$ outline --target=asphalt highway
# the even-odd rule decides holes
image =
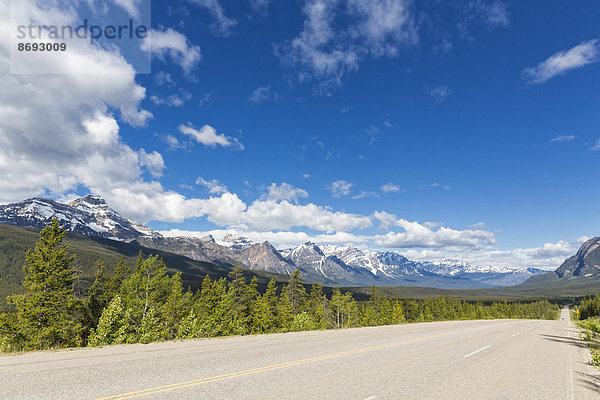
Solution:
[[[236,337],[33,353],[0,357],[0,398],[7,399],[270,399],[533,399],[600,399],[600,371],[588,365],[589,353],[569,319],[568,310],[563,310],[563,319],[555,321],[527,320],[500,320],[454,321],[354,329]]]

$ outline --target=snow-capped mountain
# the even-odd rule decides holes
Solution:
[[[139,223],[122,217],[107,205],[103,198],[92,194],[64,204],[50,200],[35,198],[16,203],[0,206],[0,223],[27,227],[42,228],[49,224],[54,216],[68,230],[79,234],[129,242],[135,245],[166,251],[185,256],[198,261],[204,261],[226,266],[242,265],[247,268],[281,274],[289,274],[299,267],[306,282],[322,282],[327,285],[352,286],[427,286],[458,289],[516,285],[523,282],[529,277],[546,271],[529,268],[515,269],[474,266],[461,261],[447,260],[440,262],[412,261],[396,252],[363,250],[352,246],[319,245],[309,242],[287,250],[278,251],[269,242],[253,243],[243,236],[227,235],[218,244],[211,235],[202,238],[184,237],[164,237]]]
[[[56,202],[48,199],[34,198],[6,205],[0,205],[0,223],[4,224],[28,227],[43,228],[49,224],[54,216],[58,218],[60,225],[64,226],[66,230],[89,236],[96,236],[121,241],[133,239],[137,237],[154,234],[150,228],[139,223],[122,217],[108,206],[103,198],[95,195],[89,195],[65,204]]]
[[[475,266],[459,260],[445,260],[441,262],[415,261],[410,260],[395,252],[378,252],[359,249],[355,247],[343,247],[331,245],[324,245],[323,250],[326,255],[337,257],[350,266],[368,269],[372,274],[377,276],[386,284],[409,284],[415,281],[421,283],[434,280],[433,284],[446,286],[451,282],[455,285],[461,285],[465,282],[469,282],[467,286],[474,287],[501,286],[509,286],[522,283],[531,276],[547,272],[543,270],[532,268],[526,268],[514,269],[489,266]],[[447,281],[435,282],[436,278],[447,278]]]
[[[367,269],[352,266],[345,263],[335,255],[326,255],[321,248],[312,242],[307,242],[293,249],[281,252],[284,257],[294,263],[303,272],[308,282],[321,280],[325,283],[341,285],[370,285],[378,283],[378,278]]]

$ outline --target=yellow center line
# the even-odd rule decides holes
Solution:
[[[298,365],[313,363],[319,361],[372,351],[384,348],[426,340],[482,329],[482,327],[463,330],[455,332],[448,332],[440,334],[419,337],[414,339],[399,341],[356,349],[303,359],[240,371],[203,378],[161,386],[94,399],[97,400],[121,400],[134,398],[187,387],[248,375],[255,374]]]

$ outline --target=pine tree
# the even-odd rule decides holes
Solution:
[[[327,304],[326,306],[327,299],[323,292],[323,286],[321,282],[317,284],[312,284],[310,292],[309,297],[307,301],[307,309],[309,313],[312,317],[314,325],[313,329],[327,329]]]
[[[23,339],[23,348],[28,349],[44,349],[80,345],[82,327],[77,318],[76,308],[77,302],[74,296],[72,287],[75,277],[75,270],[71,266],[75,257],[68,254],[68,246],[61,244],[66,232],[60,227],[57,219],[53,218],[52,223],[41,231],[39,240],[34,251],[29,250],[26,256],[27,263],[23,268],[26,274],[23,284],[25,288],[25,294],[12,296],[8,299],[17,309],[17,327]]]
[[[131,274],[131,270],[125,263],[124,257],[121,258],[112,275],[106,282],[104,291],[103,296],[106,303],[110,302],[120,291],[121,286],[124,280]],[[140,263],[139,257],[141,257],[141,251],[138,257],[138,263]]]
[[[242,267],[237,266],[228,274],[231,280],[228,285],[227,300],[230,303],[232,320],[231,322],[233,329],[236,334],[243,334],[247,333],[250,327],[253,307],[257,297],[256,284],[255,278],[250,286],[246,285]]]
[[[103,260],[98,260],[96,263],[96,269],[95,278],[93,283],[88,290],[87,296],[82,303],[82,317],[84,329],[84,336],[86,336],[92,329],[98,325],[98,322],[101,315],[108,302],[105,299],[104,294],[106,282],[105,272],[105,266]]]
[[[271,279],[268,284],[266,290],[256,301],[253,314],[253,329],[258,333],[266,333],[275,332],[277,329],[276,321],[277,323],[277,306],[278,300],[276,292],[276,286],[275,281]]]
[[[171,339],[176,337],[178,331],[178,327],[180,323],[190,311],[191,305],[191,294],[188,290],[185,294],[183,290],[181,277],[181,273],[177,273],[170,278],[171,282],[171,290],[169,296],[161,309],[162,320],[164,325],[164,335],[166,339]]]
[[[290,276],[288,284],[284,288],[282,292],[282,297],[287,297],[290,304],[292,316],[299,313],[303,310],[304,303],[306,299],[306,291],[304,286],[302,277],[299,269],[295,269]]]

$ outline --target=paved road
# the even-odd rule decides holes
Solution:
[[[36,353],[0,357],[0,398],[21,399],[122,399],[131,398],[154,399],[367,399],[600,399],[600,372],[586,364],[587,350],[577,338],[578,334],[568,319],[568,312],[563,310],[564,319],[557,321],[515,320],[456,321],[318,332],[311,332],[228,338]]]

